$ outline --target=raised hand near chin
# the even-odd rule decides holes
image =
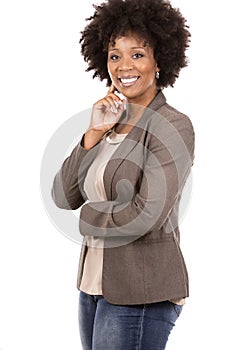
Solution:
[[[121,100],[120,97],[115,94],[115,89],[114,85],[111,85],[106,96],[97,102],[93,105],[90,123],[88,130],[85,134],[84,141],[84,148],[89,149],[93,147],[101,138],[102,136],[116,124],[122,115],[125,106],[126,100]]]
[[[114,85],[111,85],[106,96],[102,99],[96,102],[93,106],[90,125],[89,128],[90,129],[101,131],[104,133],[113,127],[118,121],[123,113],[124,109],[125,100],[121,100],[120,97],[115,94],[115,89]]]

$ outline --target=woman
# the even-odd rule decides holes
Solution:
[[[189,295],[187,271],[179,244],[178,210],[182,190],[193,163],[194,153],[194,132],[189,118],[167,104],[162,89],[174,84],[181,68],[187,65],[185,51],[188,46],[190,34],[181,13],[164,0],[109,0],[96,8],[81,36],[82,53],[88,64],[88,70],[94,70],[94,76],[106,81],[109,88],[107,95],[93,105],[89,128],[62,166],[54,180],[52,195],[56,205],[64,209],[76,209],[80,207],[80,231],[84,238],[80,259],[78,282],[79,293],[79,325],[83,350],[130,350],[141,349],[146,350],[165,349],[169,334],[181,312],[185,299]]]

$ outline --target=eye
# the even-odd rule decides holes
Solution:
[[[142,58],[144,55],[141,53],[135,53],[133,56],[133,58],[137,58],[135,59]]]
[[[110,56],[110,60],[114,61],[119,59],[119,56],[115,54],[114,54]]]

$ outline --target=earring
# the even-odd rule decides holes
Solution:
[[[158,71],[157,70],[155,77],[156,75],[156,79],[159,79],[160,77],[160,75]]]

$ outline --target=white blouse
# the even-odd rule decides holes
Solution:
[[[99,149],[96,157],[89,169],[86,176],[84,184],[84,190],[89,201],[102,201],[107,200],[103,182],[103,176],[106,165],[116,150],[127,134],[118,134],[113,130],[106,134],[100,142]],[[92,236],[87,236],[86,240],[88,248],[87,249],[80,288],[80,290],[91,295],[102,295],[102,278],[103,256],[103,252],[104,238],[99,238]]]

